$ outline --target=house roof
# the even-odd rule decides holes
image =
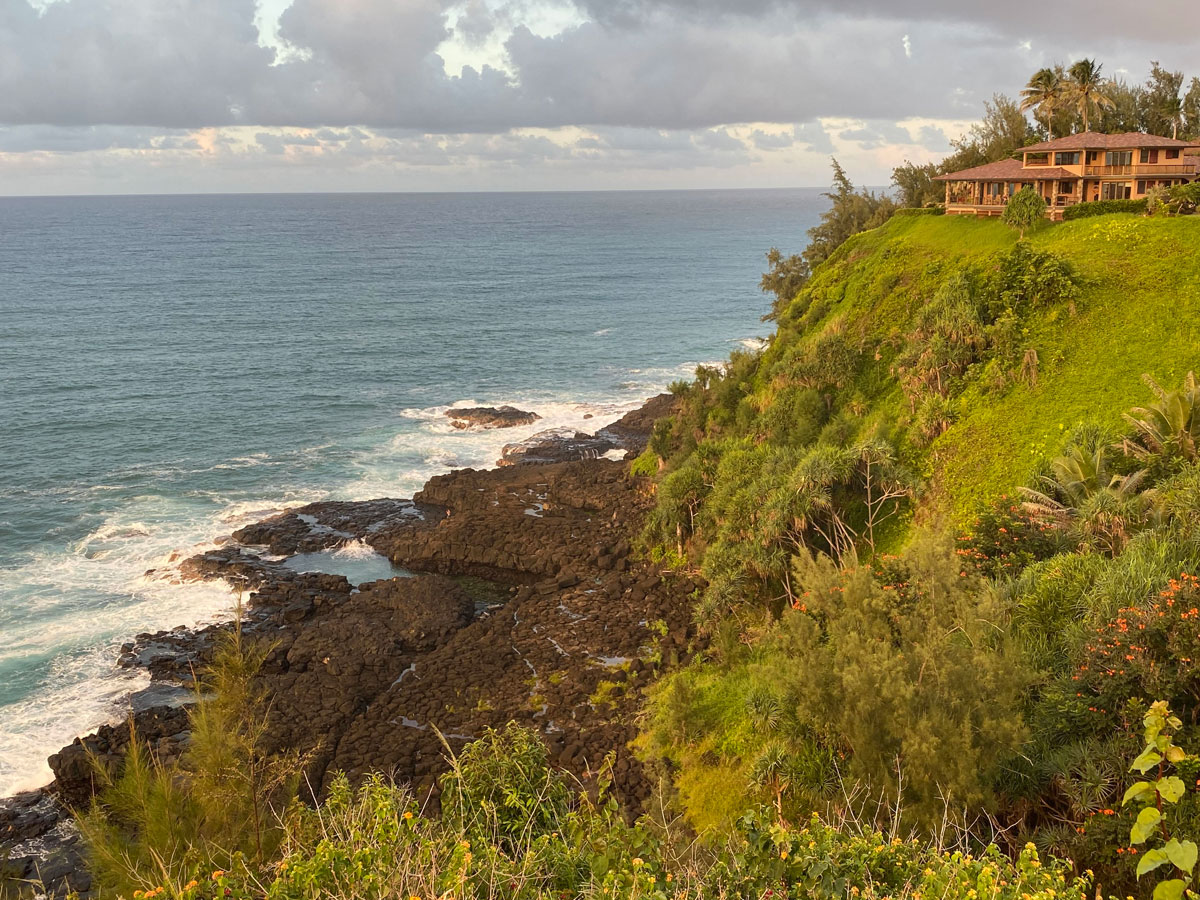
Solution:
[[[1079,176],[1061,167],[1025,167],[1020,160],[1006,159],[952,173],[935,176],[934,180],[949,181],[1036,181],[1070,179],[1077,179]]]
[[[1038,143],[1022,148],[1023,152],[1034,152],[1068,150],[1089,150],[1196,147],[1200,144],[1137,132],[1110,134],[1088,131]]]

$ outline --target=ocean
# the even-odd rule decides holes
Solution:
[[[766,335],[768,300],[757,288],[769,246],[796,252],[827,203],[816,188],[771,191],[0,198],[0,797],[50,781],[46,757],[82,733],[124,717],[128,695],[149,679],[114,667],[120,645],[140,632],[210,622],[229,615],[234,596],[220,585],[179,584],[174,565],[250,521],[313,500],[411,496],[430,475],[456,467],[493,465],[503,445],[548,428],[597,429],[694,370]],[[534,425],[497,431],[457,432],[443,413],[451,406],[506,404],[536,411],[544,418]],[[351,546],[320,563],[360,581],[385,575],[369,548]]]

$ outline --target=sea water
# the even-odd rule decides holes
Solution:
[[[765,335],[768,300],[757,288],[768,247],[797,251],[826,203],[815,190],[690,192],[210,196],[0,199],[0,797],[49,781],[46,757],[81,733],[121,717],[130,692],[146,684],[146,676],[114,668],[118,647],[137,633],[227,617],[234,598],[226,584],[179,584],[177,563],[251,521],[315,500],[411,496],[430,475],[456,467],[493,465],[503,445],[548,428],[595,430],[693,370]],[[537,424],[498,431],[458,431],[443,414],[450,406],[507,404],[539,412]],[[363,547],[349,547],[336,559],[298,561],[367,577],[386,577],[390,566]]]

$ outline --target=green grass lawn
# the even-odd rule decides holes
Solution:
[[[1037,385],[1016,384],[1000,395],[988,394],[970,380],[959,402],[959,419],[927,452],[924,466],[930,480],[926,503],[961,523],[983,502],[1009,492],[1028,479],[1042,458],[1057,451],[1067,430],[1084,420],[1117,426],[1124,411],[1152,396],[1139,379],[1146,372],[1165,385],[1177,385],[1188,370],[1200,368],[1200,217],[1149,219],[1127,213],[1056,224],[1047,223],[1027,237],[1033,246],[1069,259],[1083,282],[1073,310],[1057,309],[1029,315],[1027,344],[1036,350],[1039,362]],[[885,226],[852,238],[818,269],[808,287],[813,306],[798,326],[802,339],[827,328],[846,329],[875,351],[878,364],[864,366],[857,385],[879,415],[903,414],[904,400],[888,368],[891,350],[908,328],[915,312],[933,295],[948,273],[963,265],[983,266],[1016,243],[1016,234],[997,220],[945,216],[895,218]],[[772,352],[789,344],[785,334]]]

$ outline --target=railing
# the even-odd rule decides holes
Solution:
[[[1012,195],[986,196],[980,199],[973,197],[952,197],[948,205],[954,207],[967,207],[971,208],[990,207],[1001,207],[1006,206]],[[1083,201],[1078,194],[1060,194],[1047,201],[1047,205],[1056,208],[1062,208],[1074,205]]]
[[[1085,166],[1085,176],[1137,176],[1185,174],[1195,174],[1197,170],[1196,166],[1184,164],[1137,164],[1125,166]]]

